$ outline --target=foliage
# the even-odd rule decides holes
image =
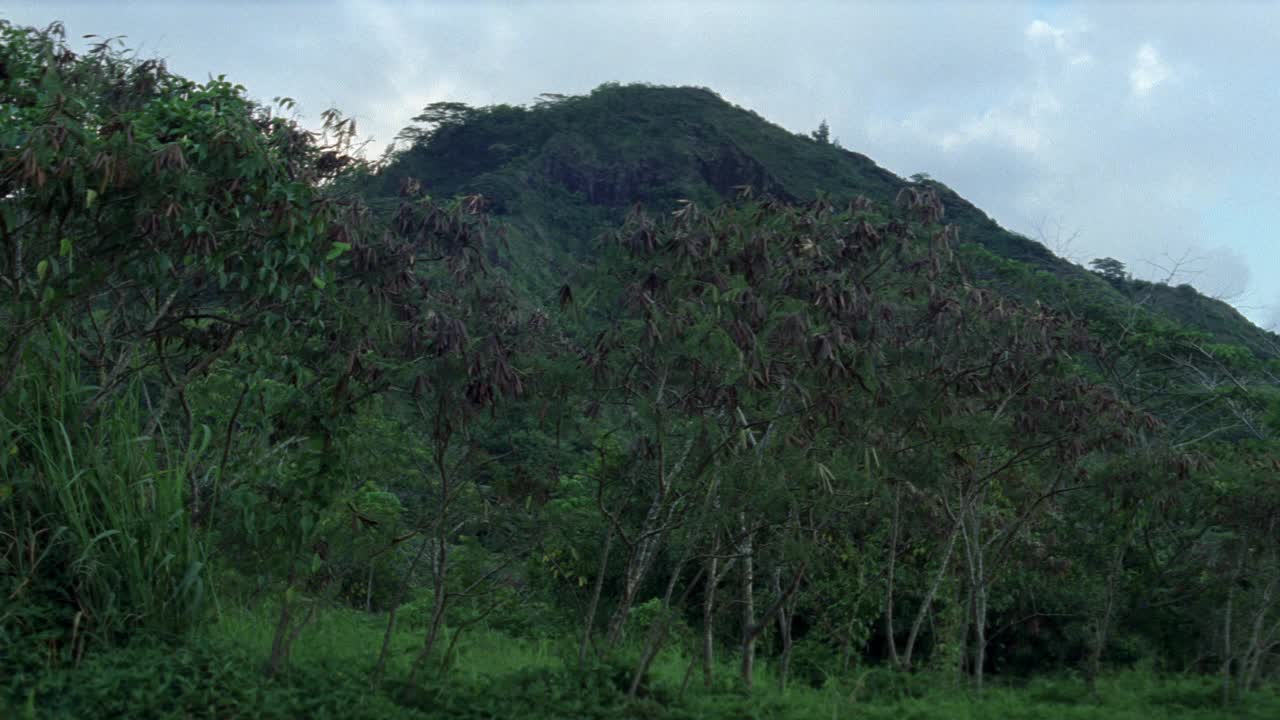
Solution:
[[[0,711],[7,715],[181,717],[558,717],[1079,716],[1273,716],[1280,659],[1279,342],[1189,289],[1142,285],[1109,258],[1089,272],[1000,227],[927,174],[904,181],[830,142],[825,123],[809,138],[788,133],[702,89],[606,85],[583,97],[544,96],[534,107],[429,105],[379,165],[350,157],[355,126],[331,110],[316,133],[259,105],[223,78],[195,84],[106,41],[77,56],[55,26],[42,31],[0,23],[0,320],[0,529]]]

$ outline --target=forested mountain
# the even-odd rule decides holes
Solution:
[[[706,206],[732,199],[741,185],[786,201],[808,201],[821,194],[834,199],[862,197],[890,204],[904,188],[923,185],[938,192],[947,222],[958,229],[961,242],[976,244],[999,259],[1021,262],[1028,273],[1047,273],[1064,286],[1074,287],[1100,309],[1126,312],[1134,303],[1193,330],[1209,333],[1216,342],[1240,344],[1263,357],[1275,357],[1280,337],[1256,327],[1230,305],[1185,287],[1112,277],[1105,283],[1093,272],[1055,256],[1039,242],[1005,230],[953,190],[925,176],[904,180],[878,166],[868,157],[843,148],[817,132],[808,137],[793,134],[750,111],[730,104],[707,88],[607,84],[584,96],[543,95],[532,107],[502,105],[479,108],[447,102],[430,105],[400,137],[408,145],[380,174],[378,194],[391,195],[406,176],[421,182],[428,191],[445,197],[461,193],[483,193],[510,228],[514,253],[531,252],[520,272],[546,283],[560,276],[553,270],[566,262],[561,252],[579,253],[596,235],[619,222],[636,202],[656,211],[671,211],[684,199]],[[1019,293],[1024,298],[1056,304],[1064,300],[1051,289],[1030,286]],[[979,256],[972,259],[974,273],[989,275],[993,268]],[[1084,313],[1085,307],[1063,307]]]
[[[332,111],[314,132],[223,78],[191,82],[106,41],[78,55],[55,26],[43,31],[0,24],[0,509],[0,713],[44,717],[681,717],[1230,716],[1275,717],[1280,654],[1280,368],[1276,338],[1193,290],[1134,282],[1115,261],[1084,270],[1003,229],[949,189],[924,177],[904,181],[818,133],[798,137],[701,89],[605,86],[584,97],[544,96],[533,108],[430,105],[378,163],[353,156],[354,124]]]

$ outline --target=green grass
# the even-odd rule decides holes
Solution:
[[[91,640],[109,643],[140,629],[177,635],[197,622],[204,602],[204,551],[188,519],[183,490],[197,451],[172,447],[160,427],[147,437],[148,414],[140,405],[137,381],[93,407],[97,388],[87,383],[75,353],[57,327],[29,347],[24,367],[0,405],[0,534],[6,549],[0,556],[0,595],[9,600],[0,610],[0,641],[14,633],[26,652],[26,640],[46,641],[41,635],[52,626],[70,627],[70,636],[46,638],[67,658],[77,657]],[[49,622],[49,615],[74,615]]]
[[[1023,684],[1000,685],[1000,678],[979,698],[948,675],[902,675],[877,667],[856,668],[817,687],[795,683],[783,693],[768,662],[761,663],[754,691],[746,693],[735,681],[735,658],[726,655],[718,666],[715,688],[704,690],[698,668],[685,694],[679,693],[690,658],[676,649],[661,655],[637,699],[627,699],[624,690],[634,650],[623,650],[615,662],[581,668],[573,658],[573,639],[518,639],[488,628],[462,635],[450,671],[440,670],[438,655],[419,687],[406,688],[403,679],[422,638],[419,630],[408,626],[397,633],[386,681],[373,690],[369,679],[386,617],[344,609],[327,609],[301,636],[287,672],[269,681],[261,672],[269,653],[273,608],[266,602],[252,611],[236,603],[182,643],[140,642],[89,656],[80,666],[13,674],[0,683],[0,717],[77,718],[525,718],[777,718],[781,719],[892,718],[953,720],[971,718],[1187,719],[1280,717],[1280,695],[1263,690],[1226,709],[1219,705],[1218,686],[1214,677],[1161,675],[1141,670],[1120,671],[1100,679],[1095,697],[1076,676],[1042,677]]]

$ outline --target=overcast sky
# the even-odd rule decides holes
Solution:
[[[903,176],[927,171],[1008,226],[1081,263],[1103,255],[1123,260],[1139,276],[1185,282],[1230,301],[1261,325],[1280,324],[1280,2],[1150,2],[1141,4],[1057,2],[895,3],[605,2],[592,3],[226,2],[9,2],[0,17],[31,26],[63,19],[70,35],[122,35],[145,56],[163,56],[174,71],[196,79],[223,73],[261,99],[291,95],[307,122],[332,105],[358,118],[362,133],[381,148],[426,104],[449,99],[473,104],[530,103],[540,92],[581,93],[609,81],[706,86],[794,132],[812,131],[824,117],[841,143]]]

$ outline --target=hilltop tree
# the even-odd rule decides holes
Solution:
[[[831,143],[829,126],[826,120],[824,118],[820,123],[817,129],[810,134],[813,140],[824,145]]]
[[[1126,265],[1122,262],[1113,258],[1108,257],[1093,259],[1089,264],[1096,273],[1109,281],[1114,283],[1129,280],[1131,277],[1127,270]]]

